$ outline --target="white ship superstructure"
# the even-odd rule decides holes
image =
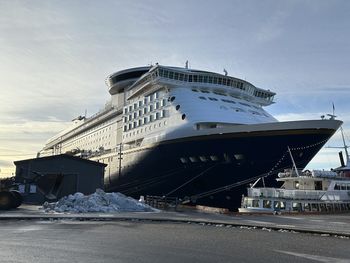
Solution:
[[[149,194],[165,195],[170,194],[181,198],[195,196],[200,193],[242,179],[237,173],[247,165],[252,177],[260,173],[271,173],[278,168],[276,164],[285,152],[287,145],[299,149],[297,161],[300,168],[305,166],[340,125],[340,120],[316,120],[292,122],[279,122],[262,108],[272,104],[275,93],[259,88],[244,80],[216,73],[198,70],[157,65],[151,67],[142,67],[123,70],[109,76],[106,80],[111,98],[104,110],[89,118],[81,117],[75,119],[72,127],[49,140],[42,151],[42,155],[68,153],[99,161],[108,164],[105,174],[106,189],[121,191],[130,195]],[[221,205],[222,201],[213,196],[208,196],[209,203]],[[231,198],[231,194],[223,197],[227,200]],[[280,161],[279,165],[287,164]]]

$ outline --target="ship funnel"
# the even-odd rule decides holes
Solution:
[[[341,166],[341,167],[345,167],[345,164],[342,152],[341,150],[339,153],[339,155]]]

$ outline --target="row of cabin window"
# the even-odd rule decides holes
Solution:
[[[336,183],[334,187],[334,190],[350,190],[350,184],[341,183],[340,185],[340,183]]]
[[[154,124],[152,128],[152,125],[146,126],[143,128],[135,130],[132,132],[126,133],[123,135],[123,139],[127,138],[128,136],[132,137],[131,136],[139,134],[145,132],[150,131],[154,128],[155,130],[158,126],[159,128],[163,126],[163,125],[165,126],[167,125],[167,121],[166,120],[162,123],[163,122],[158,122],[158,124]]]
[[[124,123],[131,121],[136,118],[141,117],[146,114],[154,112],[154,110],[158,110],[165,106],[167,106],[160,102],[156,102],[155,104],[148,105],[148,106],[133,112],[127,116],[124,116]]]
[[[268,115],[266,114],[255,111],[249,110],[249,112],[255,115],[265,115],[263,116],[268,117]],[[236,111],[237,112],[246,112],[246,111],[240,108],[230,107],[232,109]],[[221,101],[233,104],[235,104],[237,103],[231,100],[221,99]],[[248,104],[239,102],[239,104],[249,107],[252,107],[257,108],[259,107],[252,106]],[[218,98],[208,97],[209,100],[214,101],[218,101]],[[207,100],[207,98],[202,96],[198,97],[203,100]],[[228,108],[224,106],[220,106],[221,109],[226,109]]]
[[[157,100],[158,100],[158,93],[154,93],[154,94],[144,98],[143,100],[136,102],[131,105],[124,107],[124,114],[137,110],[145,106],[149,106],[149,103],[153,102]],[[155,103],[156,104],[158,104],[163,107],[167,105],[167,99],[163,98]]]
[[[205,83],[222,85],[234,87],[242,90],[246,90],[245,86],[244,88],[244,83],[233,79],[229,77],[220,77],[213,75],[209,74],[205,74],[195,75],[176,72],[171,71],[163,69],[158,69],[159,71],[159,76],[162,77],[181,81]],[[158,75],[155,71],[154,76]]]
[[[261,98],[266,99],[269,101],[272,101],[274,96],[269,94],[262,91],[255,90],[254,92],[254,96]]]
[[[157,112],[148,116],[146,116],[137,120],[124,125],[124,132],[138,127],[149,123],[160,119],[166,117],[166,110],[162,110],[162,111]]]
[[[242,102],[238,102],[240,104],[249,107],[253,107],[257,109],[261,109],[259,107],[254,105],[250,105],[246,103]],[[211,93],[210,91],[206,90],[202,90],[192,89],[192,91],[197,92],[207,93]],[[232,100],[226,99],[221,99],[221,101],[234,104],[236,103],[238,103]],[[227,94],[219,92],[213,92],[214,94],[222,96],[227,96]],[[212,97],[208,97],[210,101],[211,100],[214,101],[218,101],[218,99]],[[198,98],[206,100],[205,99],[207,98],[205,97],[201,96]],[[237,98],[236,96],[229,94],[229,96],[234,97],[232,98]]]

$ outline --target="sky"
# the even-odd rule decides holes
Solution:
[[[14,171],[13,161],[35,157],[49,138],[66,127],[72,119],[87,112],[88,117],[102,108],[109,97],[108,90],[104,82],[108,75],[125,68],[159,63],[163,65],[184,66],[187,59],[191,68],[206,70],[222,73],[225,67],[229,75],[244,79],[259,87],[276,92],[275,103],[265,109],[281,121],[290,120],[319,119],[321,115],[332,113],[333,102],[337,118],[344,121],[344,129],[350,145],[350,35],[350,1],[300,0],[249,0],[245,1],[223,0],[179,0],[175,1],[157,0],[110,1],[68,0],[33,1],[0,0],[0,177],[10,176]],[[307,167],[325,169],[339,166],[337,149],[323,148]],[[327,145],[342,146],[339,131]]]

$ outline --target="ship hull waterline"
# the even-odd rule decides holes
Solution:
[[[245,192],[247,184],[225,189],[214,194],[202,195],[203,193],[262,175],[268,175],[264,180],[271,185],[276,185],[275,179],[278,172],[285,168],[291,167],[292,163],[287,151],[288,147],[292,150],[293,156],[298,168],[304,168],[334,133],[334,129],[301,129],[296,130],[270,131],[219,134],[186,138],[163,142],[153,147],[146,147],[135,150],[122,152],[121,160],[116,160],[122,167],[105,178],[106,191],[117,191],[138,198],[142,195],[150,195],[176,197],[183,200],[190,200],[192,204],[196,204],[227,208],[235,211],[240,205],[241,197]]]

